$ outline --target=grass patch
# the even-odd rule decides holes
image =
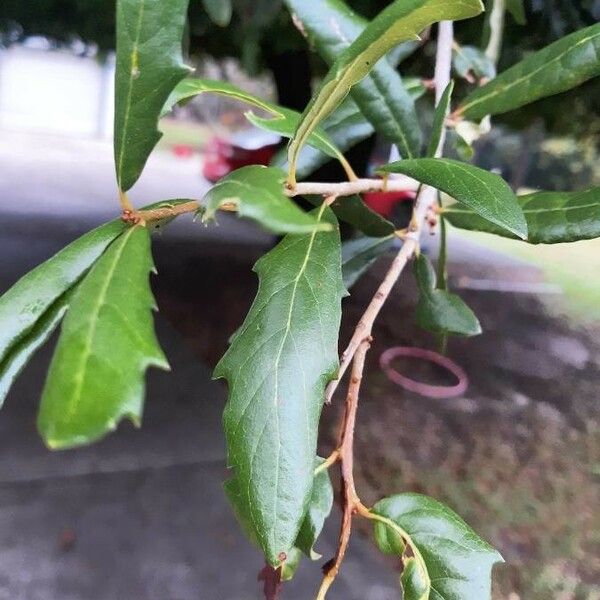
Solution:
[[[454,230],[457,235],[487,247],[527,261],[539,267],[543,272],[546,280],[561,287],[565,295],[561,307],[567,315],[578,321],[589,322],[600,320],[600,239],[588,240],[565,244],[541,245],[533,245],[484,233]]]
[[[205,125],[195,122],[178,120],[166,118],[160,122],[160,129],[163,135],[159,143],[159,148],[166,149],[178,145],[189,145],[194,147],[195,149],[200,150],[204,147],[211,136],[210,128]]]

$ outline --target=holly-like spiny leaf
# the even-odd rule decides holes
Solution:
[[[481,334],[481,326],[476,316],[473,312],[460,297],[441,289],[436,289],[436,274],[428,258],[422,253],[414,260],[414,271],[419,290],[419,299],[415,315],[417,324],[424,329],[439,334],[446,334],[464,336],[473,336]]]
[[[116,219],[85,234],[24,276],[7,291],[0,299],[0,407],[16,377],[38,348],[46,341],[60,321],[68,307],[72,289],[108,247],[126,228],[121,219]],[[185,199],[158,202],[146,207],[147,210],[167,206],[172,206],[190,201]],[[163,223],[154,222],[155,228]]]
[[[468,95],[455,113],[468,119],[479,120],[487,115],[501,114],[533,102],[539,99],[569,90],[600,74],[600,23],[571,34],[531,55],[499,75],[492,81]]]
[[[70,309],[64,320],[57,347],[50,366],[38,417],[38,428],[48,446],[54,449],[71,447],[91,442],[114,430],[122,417],[128,417],[135,423],[140,423],[144,396],[144,372],[150,365],[168,370],[168,364],[155,337],[151,313],[155,306],[148,279],[153,266],[150,248],[150,236],[146,227],[136,226],[128,229],[110,246],[77,287],[70,302]]]
[[[36,335],[34,331],[38,322],[83,275],[102,254],[113,240],[117,238],[124,230],[124,224],[120,221],[114,221],[91,231],[73,242],[55,255],[25,275],[0,297],[0,366],[13,360],[10,356],[22,341],[26,347],[34,343]],[[39,331],[44,331],[46,327],[41,327]],[[53,321],[53,317],[46,320]]]
[[[378,238],[364,237],[359,237],[345,242],[342,246],[342,270],[344,285],[349,290],[358,280],[373,264],[378,258],[390,250],[394,241],[394,235],[386,235],[388,236]]]
[[[300,120],[300,113],[290,109],[277,105],[253,95],[227,82],[195,78],[188,78],[178,84],[166,100],[161,112],[162,116],[168,114],[176,104],[184,102],[204,93],[211,93],[234,99],[264,111],[274,117],[269,119],[262,118],[249,111],[245,113],[246,118],[254,125],[275,133],[284,137],[292,137]],[[344,161],[343,155],[326,133],[319,127],[311,135],[307,143],[330,157]]]
[[[202,218],[204,222],[211,220],[220,207],[235,207],[239,216],[250,218],[274,233],[306,233],[315,230],[329,230],[333,227],[328,222],[320,221],[314,216],[301,210],[284,192],[286,173],[275,167],[266,167],[259,165],[250,165],[234,171],[223,178],[209,190],[204,199],[205,207]]]
[[[372,512],[381,518],[375,525],[379,530],[383,527],[393,530],[388,534],[397,539],[400,535],[412,551],[413,557],[403,555],[405,566],[401,579],[405,600],[491,600],[491,571],[494,564],[502,561],[501,555],[481,538],[453,511],[434,499],[421,495],[408,493],[390,497],[380,501],[373,507]],[[382,533],[378,532],[375,536],[381,539]]]
[[[540,192],[519,196],[518,199],[528,224],[528,235],[527,242],[533,244],[548,244],[572,242],[600,237],[600,186],[581,192]],[[458,203],[444,209],[443,216],[453,225],[459,228],[496,234],[505,237],[515,237],[505,230],[482,218],[467,207]]]
[[[401,42],[416,38],[422,30],[434,23],[443,20],[457,20],[476,16],[483,11],[481,0],[396,0],[379,14],[338,58],[304,112],[298,128],[290,143],[288,151],[289,170],[288,181],[293,187],[296,182],[296,166],[300,150],[319,123],[337,108],[355,84],[362,80],[388,51]]]
[[[387,60],[382,60],[375,65],[369,74],[352,89],[351,95],[363,114],[378,132],[391,142],[397,145],[403,157],[413,157],[419,154],[421,143],[421,133],[413,99],[396,70]],[[286,0],[286,4],[294,16],[294,21],[308,40],[310,44],[331,67],[337,59],[366,28],[370,22],[355,13],[342,0],[323,0],[319,2],[307,2],[303,0]]]
[[[425,158],[398,161],[379,168],[382,173],[400,173],[410,176],[447,194],[476,211],[479,215],[493,223],[508,230],[523,239],[527,238],[527,223],[516,197],[508,184],[499,176],[466,163],[450,159]]]
[[[165,101],[177,83],[189,73],[189,68],[183,64],[181,51],[183,33],[187,12],[188,0],[117,0],[117,42],[115,88],[114,151],[117,179],[120,190],[125,192],[134,185],[140,175],[151,152],[162,135],[157,128],[159,116]]]
[[[225,486],[238,518],[251,538],[257,542],[271,565],[277,566],[294,546],[308,507],[313,484],[318,422],[323,403],[325,386],[336,374],[338,365],[337,340],[341,316],[341,299],[345,292],[342,282],[339,232],[336,228],[330,231],[287,236],[254,266],[260,281],[257,296],[243,325],[232,338],[230,347],[215,369],[215,377],[228,379],[229,397],[224,414],[229,466],[233,468],[233,476]],[[336,222],[332,212],[323,205],[312,213],[334,227]]]

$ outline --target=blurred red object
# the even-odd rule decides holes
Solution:
[[[264,165],[269,165],[278,148],[280,137],[258,131],[249,130],[236,133],[230,140],[218,137],[212,138],[206,146],[204,163],[202,171],[203,176],[211,182],[215,183],[229,173],[244,166],[255,164]]]
[[[194,149],[192,146],[185,144],[178,144],[174,145],[172,149],[174,154],[179,158],[189,158],[194,154]]]
[[[397,204],[403,202],[412,201],[416,198],[416,193],[410,189],[405,191],[397,192],[377,192],[365,193],[363,197],[366,204],[374,211],[387,218],[392,218]]]

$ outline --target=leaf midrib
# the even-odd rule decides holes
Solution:
[[[522,207],[523,213],[526,214],[543,214],[555,212],[565,212],[593,208],[600,208],[600,204],[597,202],[575,206],[568,206],[547,208],[529,209]],[[474,210],[456,209],[450,207],[444,212],[452,214],[476,214]]]
[[[390,119],[393,123],[395,132],[400,135],[404,149],[407,154],[407,158],[413,158],[414,156],[410,148],[404,132],[401,127],[397,126],[397,120],[395,115],[394,106],[388,99],[387,89],[382,86],[378,76],[377,75],[377,66],[375,65],[372,70],[364,79],[366,81],[370,79],[383,100],[383,106],[387,109]],[[342,29],[337,21],[333,21],[337,24],[336,30],[338,37],[345,46],[344,50],[348,48],[352,42],[346,38]],[[363,26],[363,32],[368,24],[367,22]]]
[[[277,402],[279,383],[278,373],[279,365],[284,347],[291,329],[291,323],[293,311],[295,303],[298,284],[307,267],[317,231],[312,232],[303,263],[294,281],[286,324],[282,339],[274,364],[274,388],[273,401],[276,407]],[[281,446],[279,415],[279,411],[275,410],[276,433],[277,445],[275,475],[274,496],[275,500],[273,514],[273,520],[276,528],[278,522],[277,515],[278,503],[279,469]],[[320,221],[326,206],[324,201],[317,215],[317,221]]]
[[[122,241],[115,254],[114,260],[110,266],[97,298],[97,301],[88,316],[88,321],[91,325],[88,336],[86,337],[84,349],[81,355],[80,367],[76,371],[76,386],[69,400],[65,410],[65,414],[66,420],[72,417],[81,398],[81,394],[83,387],[84,377],[91,354],[93,341],[99,320],[99,314],[102,307],[106,302],[106,298],[111,282],[128,240],[136,228],[132,227],[120,237]]]
[[[487,101],[497,95],[502,94],[511,89],[516,85],[533,78],[536,75],[554,63],[560,61],[560,60],[583,44],[593,40],[598,37],[600,37],[600,33],[597,33],[581,40],[577,43],[555,57],[548,62],[544,62],[541,66],[533,71],[514,80],[501,88],[484,95],[461,107],[460,112],[464,113],[481,103]]]
[[[119,186],[121,189],[123,170],[123,163],[125,155],[126,137],[127,137],[130,114],[132,104],[133,84],[133,77],[132,70],[134,66],[134,57],[138,58],[138,51],[146,0],[139,0],[139,9],[135,32],[133,41],[133,45],[130,57],[131,59],[131,65],[129,71],[129,76],[127,81],[128,87],[125,110],[123,121],[123,128],[121,138],[121,146],[119,150],[118,177]]]

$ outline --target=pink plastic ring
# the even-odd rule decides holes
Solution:
[[[467,389],[469,384],[468,377],[464,370],[448,358],[436,352],[416,347],[403,347],[399,346],[388,349],[382,353],[379,360],[380,366],[390,381],[412,392],[435,399],[445,399],[452,398],[462,395]],[[393,368],[390,363],[397,357],[405,357],[414,358],[431,362],[445,369],[454,375],[458,381],[455,386],[444,386],[432,385],[416,381],[403,375]]]

